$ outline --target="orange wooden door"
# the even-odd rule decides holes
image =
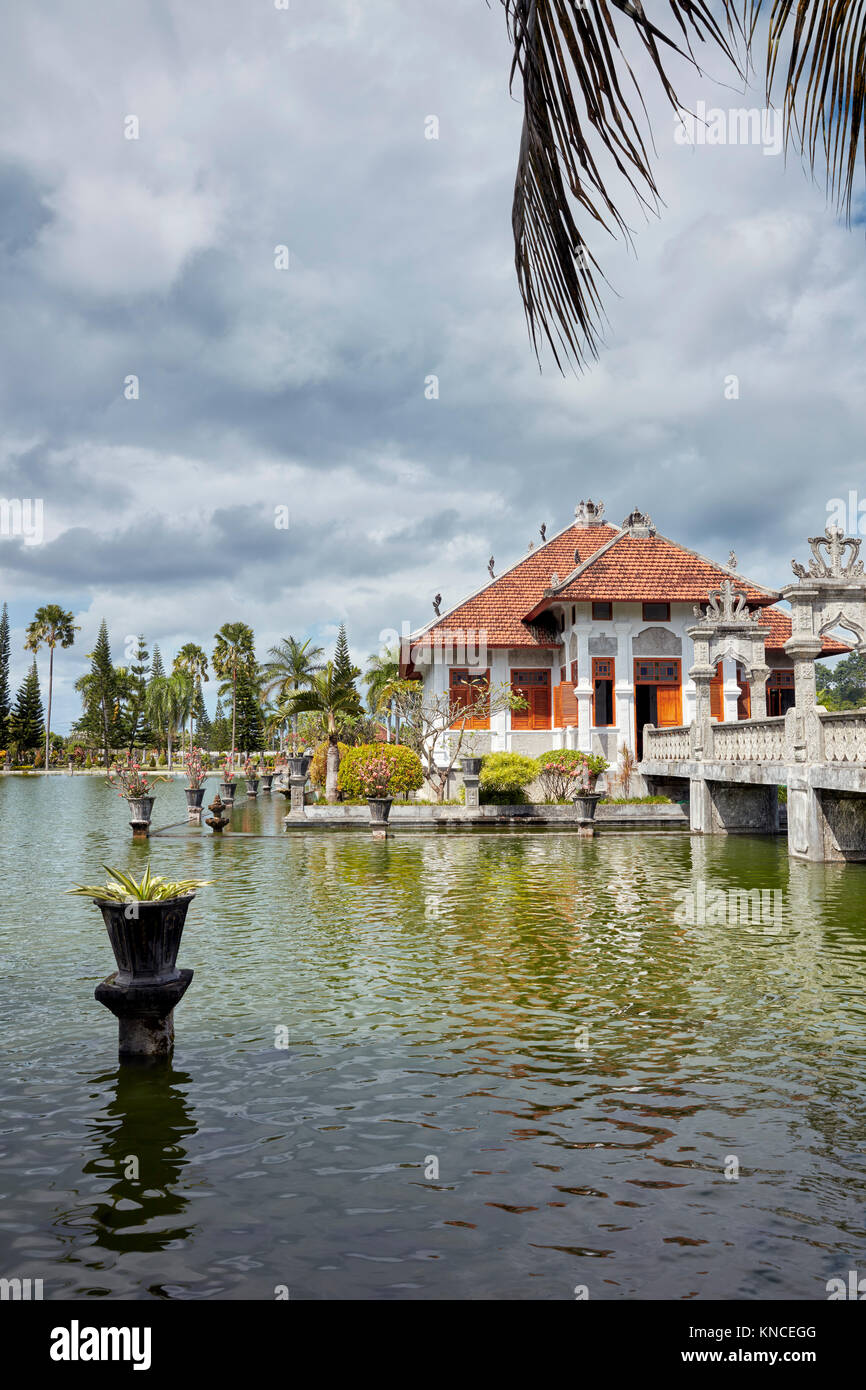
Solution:
[[[680,687],[658,685],[656,689],[657,709],[657,721],[658,727],[677,726],[681,723],[681,710]]]
[[[717,664],[715,675],[710,680],[710,715],[720,721],[724,721],[723,673],[723,664],[720,660]]]

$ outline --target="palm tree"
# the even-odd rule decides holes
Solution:
[[[396,685],[400,680],[399,647],[385,648],[379,653],[373,653],[368,658],[368,668],[362,679],[367,688],[369,707],[374,714],[386,710],[388,720],[388,731],[390,737],[394,694],[396,690]],[[398,715],[396,737],[399,738],[399,717]]]
[[[277,708],[290,695],[308,686],[313,675],[323,668],[320,659],[324,654],[323,648],[312,646],[312,638],[301,643],[290,635],[270,648],[268,654],[271,660],[264,663],[261,669],[263,695],[267,696],[277,690]],[[293,731],[297,734],[297,714],[292,719]]]
[[[74,633],[80,629],[73,622],[73,614],[64,610],[57,604],[49,604],[38,608],[26,631],[25,649],[37,653],[43,644],[49,648],[49,667],[47,712],[45,732],[45,768],[47,772],[49,761],[51,713],[52,709],[54,649],[59,644],[63,648],[69,648],[74,642]]]
[[[252,629],[244,622],[225,623],[215,635],[215,646],[212,658],[215,674],[225,683],[219,692],[231,690],[232,700],[232,744],[231,757],[234,764],[236,745],[237,687],[238,674],[243,667],[248,668],[251,674],[255,671],[254,638]]]
[[[172,756],[173,738],[176,730],[184,725],[194,694],[194,684],[191,676],[186,671],[175,671],[169,676],[158,676],[153,678],[148,686],[145,699],[147,716],[150,723],[163,729],[166,733],[168,770],[172,770]]]
[[[311,677],[308,689],[297,691],[288,697],[285,703],[286,710],[293,717],[300,713],[309,712],[321,715],[327,724],[328,747],[326,767],[326,799],[330,804],[337,801],[337,782],[339,767],[339,754],[337,724],[337,716],[344,715],[354,719],[360,713],[360,701],[357,691],[338,676],[333,662],[328,661],[323,668]]]
[[[198,644],[188,641],[178,652],[173,663],[173,672],[187,672],[192,680],[192,696],[188,713],[189,721],[190,748],[192,745],[192,720],[196,682],[201,680],[208,681],[208,658],[203,648]]]
[[[598,356],[602,325],[599,264],[577,226],[575,208],[607,233],[631,239],[620,194],[635,195],[642,209],[657,209],[660,199],[650,165],[651,128],[646,143],[639,123],[647,118],[644,97],[624,51],[635,37],[644,48],[664,96],[678,115],[681,108],[666,65],[670,59],[706,66],[703,53],[693,53],[692,42],[721,53],[743,80],[752,67],[759,18],[769,8],[767,51],[762,64],[768,105],[777,73],[785,75],[780,105],[786,145],[802,152],[812,172],[823,168],[827,189],[848,222],[864,117],[866,10],[860,0],[772,0],[669,0],[670,19],[665,32],[659,10],[651,20],[638,0],[502,0],[514,53],[511,78],[520,77],[524,114],[512,212],[517,277],[531,339],[537,355],[545,338],[561,370],[562,359],[582,365]]]

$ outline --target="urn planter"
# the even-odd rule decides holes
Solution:
[[[461,759],[461,766],[462,772],[476,777],[480,774],[482,762],[482,757],[478,756],[463,756]]]
[[[371,825],[385,825],[388,821],[393,800],[393,797],[372,797],[367,799],[370,812]]]
[[[256,797],[259,789],[259,779],[256,777],[248,777],[246,780],[246,789],[248,797]]]
[[[262,793],[270,793],[273,779],[273,774],[262,774],[260,778],[261,786]]]
[[[134,839],[148,838],[152,812],[155,797],[141,797],[137,798],[127,798],[130,817],[130,822]]]
[[[195,893],[163,901],[144,901],[120,902],[96,900],[103,917],[118,969],[114,979],[118,987],[145,985],[151,987],[180,979],[176,962],[188,909]]]
[[[288,763],[290,774],[296,776],[304,776],[306,779],[312,759],[312,755],[301,755],[288,758]]]
[[[237,784],[234,780],[231,782],[222,782],[220,785],[220,791],[223,802],[228,805],[232,805],[234,801]]]
[[[594,820],[597,806],[602,793],[594,792],[585,792],[572,797],[575,818],[580,821],[585,822]]]
[[[188,809],[200,809],[202,806],[205,789],[203,786],[198,788],[184,788]]]

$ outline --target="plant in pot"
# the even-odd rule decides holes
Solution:
[[[258,773],[252,758],[248,757],[243,764],[243,769],[246,780],[246,785],[247,795],[251,797],[256,797],[258,793],[259,781]]]
[[[393,799],[390,792],[394,764],[386,758],[373,756],[358,767],[358,778],[363,795],[366,797],[370,811],[371,824],[384,824],[388,821]]]
[[[100,908],[118,968],[115,984],[121,987],[136,985],[154,986],[179,979],[181,974],[175,965],[188,909],[198,889],[211,881],[193,879],[172,881],[151,873],[148,865],[140,882],[119,870],[103,865],[110,879],[103,885],[76,885],[67,891],[73,895],[88,897]]]
[[[137,760],[127,757],[124,762],[116,762],[111,766],[107,778],[107,784],[117,791],[120,796],[127,800],[132,823],[149,824],[151,817],[154,800],[153,791],[156,784],[168,780],[163,777],[155,777],[143,769]]]
[[[194,746],[186,754],[184,758],[188,780],[188,785],[185,789],[185,793],[188,809],[201,809],[205,789],[204,785],[206,774],[202,753],[198,747]]]
[[[461,746],[461,768],[463,773],[476,777],[480,774],[483,756],[478,750],[480,744],[477,737],[473,732],[464,736]]]
[[[290,775],[306,777],[314,754],[305,747],[304,741],[301,735],[293,733],[287,739],[287,758]]]
[[[259,777],[263,793],[270,793],[274,774],[274,759],[271,757],[263,757],[259,770]]]
[[[223,780],[220,785],[220,792],[223,802],[229,805],[233,804],[237,784],[234,769],[233,757],[230,753],[224,760],[222,771]]]
[[[600,795],[596,790],[596,784],[600,775],[607,770],[609,763],[600,755],[583,754],[580,764],[571,771],[573,783],[572,800],[576,817],[584,821],[590,821],[594,819]]]

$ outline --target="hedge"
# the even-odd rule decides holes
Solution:
[[[385,759],[393,764],[390,795],[401,795],[420,788],[423,784],[424,776],[421,761],[416,753],[401,744],[375,743],[348,747],[344,755],[341,749],[341,758],[338,781],[338,788],[345,796],[353,799],[364,797],[357,770],[364,762],[373,758]]]
[[[526,755],[500,752],[487,755],[482,762],[479,784],[479,800],[485,804],[524,804],[526,800],[525,788],[538,776],[538,766],[536,760]]]

